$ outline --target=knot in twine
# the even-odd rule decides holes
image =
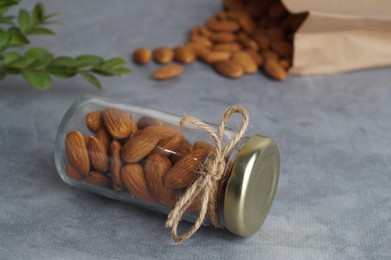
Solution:
[[[223,228],[219,222],[218,217],[217,197],[218,187],[218,183],[224,172],[226,164],[225,157],[243,136],[248,126],[248,114],[245,108],[239,105],[235,105],[228,108],[220,122],[217,131],[198,119],[190,116],[183,116],[179,124],[183,127],[189,123],[207,132],[213,138],[214,144],[214,148],[206,163],[202,167],[198,177],[186,191],[177,202],[175,206],[169,214],[165,226],[171,228],[171,235],[173,240],[178,243],[182,242],[188,239],[197,231],[204,221],[207,211],[209,211],[210,218],[213,226],[217,228]],[[177,228],[183,215],[193,202],[202,193],[201,202],[201,208],[198,216],[193,226],[182,235],[177,235]],[[241,114],[242,120],[242,124],[238,132],[234,134],[224,147],[223,142],[225,126],[229,118],[235,113]]]

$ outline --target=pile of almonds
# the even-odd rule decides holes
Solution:
[[[67,134],[65,141],[65,149],[69,163],[66,168],[65,173],[74,181],[86,182],[101,187],[112,189],[117,192],[128,191],[131,195],[140,200],[163,205],[167,207],[173,207],[177,199],[196,178],[200,167],[212,150],[211,145],[202,141],[198,141],[192,144],[185,138],[181,130],[175,126],[147,116],[142,116],[138,118],[134,115],[129,115],[126,111],[116,108],[107,108],[101,111],[89,112],[85,117],[86,126],[92,132],[88,135],[77,131],[72,131]],[[194,212],[199,211],[200,200],[195,200],[189,211]]]
[[[227,78],[238,78],[245,74],[252,74],[262,70],[271,78],[277,80],[284,80],[287,76],[287,72],[292,65],[293,55],[293,38],[295,33],[307,16],[307,13],[295,14],[290,14],[280,1],[266,0],[224,0],[224,10],[214,15],[207,20],[204,25],[198,25],[191,29],[188,42],[173,49],[166,47],[159,47],[152,52],[146,48],[139,48],[134,51],[133,58],[136,63],[143,65],[148,63],[152,58],[156,63],[167,64],[156,70],[152,75],[154,79],[161,80],[177,77],[183,72],[183,67],[178,64],[171,64],[172,61],[183,64],[188,64],[198,59],[213,66],[214,70]]]

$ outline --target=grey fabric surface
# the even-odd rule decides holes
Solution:
[[[156,65],[138,67],[132,64],[133,74],[119,78],[101,78],[105,88],[99,92],[79,78],[68,80],[56,80],[52,89],[44,92],[35,91],[19,77],[11,76],[0,82],[0,259],[152,259],[229,259],[391,259],[391,67],[332,75],[298,77],[293,75],[283,82],[274,82],[259,74],[231,80],[220,77],[203,64],[196,62],[186,67],[181,78],[158,83],[149,78]],[[53,157],[56,132],[62,117],[73,101],[84,95],[99,95],[178,114],[189,113],[206,121],[217,122],[226,108],[233,104],[242,104],[248,108],[251,119],[248,135],[259,133],[276,139],[281,151],[281,172],[279,186],[271,211],[260,231],[247,239],[236,237],[228,232],[209,228],[201,228],[192,239],[179,246],[172,245],[169,230],[164,227],[166,216],[76,189],[62,182],[56,171]],[[174,46],[184,40],[190,27],[203,21],[220,8],[220,0],[200,0],[196,1],[166,0],[66,1],[47,1],[47,11],[61,12],[60,20],[66,25],[56,27],[57,37],[34,37],[34,46],[43,45],[58,54],[76,55],[83,53],[101,54],[106,57],[127,55],[138,46],[156,47],[160,45]],[[34,1],[23,4],[30,9]]]

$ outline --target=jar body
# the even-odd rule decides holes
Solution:
[[[57,170],[63,181],[77,188],[150,209],[166,214],[170,212],[178,199],[197,177],[203,164],[207,159],[212,149],[210,138],[204,131],[192,126],[180,127],[179,123],[182,117],[166,113],[97,97],[79,99],[68,110],[61,123],[57,135],[55,151],[55,159]],[[223,225],[224,220],[222,211],[225,185],[229,175],[235,155],[246,138],[243,138],[227,157],[227,164],[224,176],[219,185],[218,204],[220,221]],[[196,199],[182,218],[188,221],[194,222],[199,213],[200,205],[200,199]],[[224,134],[226,138],[230,138],[234,133],[227,129]],[[209,225],[210,221],[207,217],[203,224]],[[217,129],[217,125],[209,124],[210,127]]]

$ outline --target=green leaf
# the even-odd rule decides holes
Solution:
[[[13,25],[13,22],[11,17],[6,17],[0,16],[0,24],[6,24]]]
[[[81,55],[77,57],[76,60],[78,63],[78,67],[83,68],[81,67],[98,66],[103,63],[103,59],[101,57],[92,55]]]
[[[59,13],[53,13],[46,15],[44,18],[45,22],[46,22],[50,19],[54,17],[59,16]]]
[[[30,63],[31,62],[25,59],[19,59],[21,60],[17,60],[7,65],[7,67],[18,69],[23,69],[28,67]]]
[[[6,46],[9,45],[9,44],[11,40],[12,35],[8,31],[6,32],[1,32],[0,35],[0,50],[5,49]]]
[[[78,66],[78,62],[74,59],[70,57],[64,56],[60,56],[52,60],[51,65],[55,66],[68,67],[76,67]]]
[[[20,54],[16,52],[12,51],[13,52],[9,52],[4,56],[3,63],[6,65],[11,64],[11,63],[21,59],[22,58]]]
[[[45,13],[45,7],[43,3],[41,1],[34,6],[32,13],[33,23],[43,22],[46,14]]]
[[[49,66],[47,69],[48,72],[54,76],[61,78],[70,78],[76,75],[77,74],[77,70],[75,69],[66,68],[58,67]]]
[[[93,85],[98,89],[101,90],[102,88],[102,87],[98,79],[93,75],[88,73],[83,73],[83,72],[79,74],[86,80]]]
[[[29,32],[29,34],[42,35],[55,35],[55,33],[50,29],[42,27],[37,27],[33,29]]]
[[[128,62],[125,59],[121,58],[113,58],[104,62],[102,66],[99,68],[104,69],[114,69],[112,70],[123,67]]]
[[[23,33],[30,28],[31,24],[31,19],[29,13],[24,9],[20,9],[18,18],[18,22],[20,29],[21,32]]]
[[[49,64],[52,61],[53,55],[43,48],[31,48],[33,49],[29,49],[25,54],[25,59],[29,61],[30,61],[29,67],[32,68],[36,68],[45,65]]]
[[[44,90],[48,88],[52,85],[52,79],[49,73],[43,72],[42,71],[34,72],[23,71],[22,73],[25,80],[29,82],[32,86],[39,90]]]
[[[121,74],[127,74],[131,72],[132,71],[128,68],[120,68],[115,70],[116,74],[120,75]]]
[[[20,46],[22,46],[26,44],[30,43],[26,36],[20,32],[18,28],[16,27],[12,27],[8,29],[8,31],[11,35],[11,41],[10,39],[9,45]]]
[[[91,71],[99,75],[106,76],[113,76],[117,74],[111,70],[107,69],[97,68],[92,68],[92,70]]]

